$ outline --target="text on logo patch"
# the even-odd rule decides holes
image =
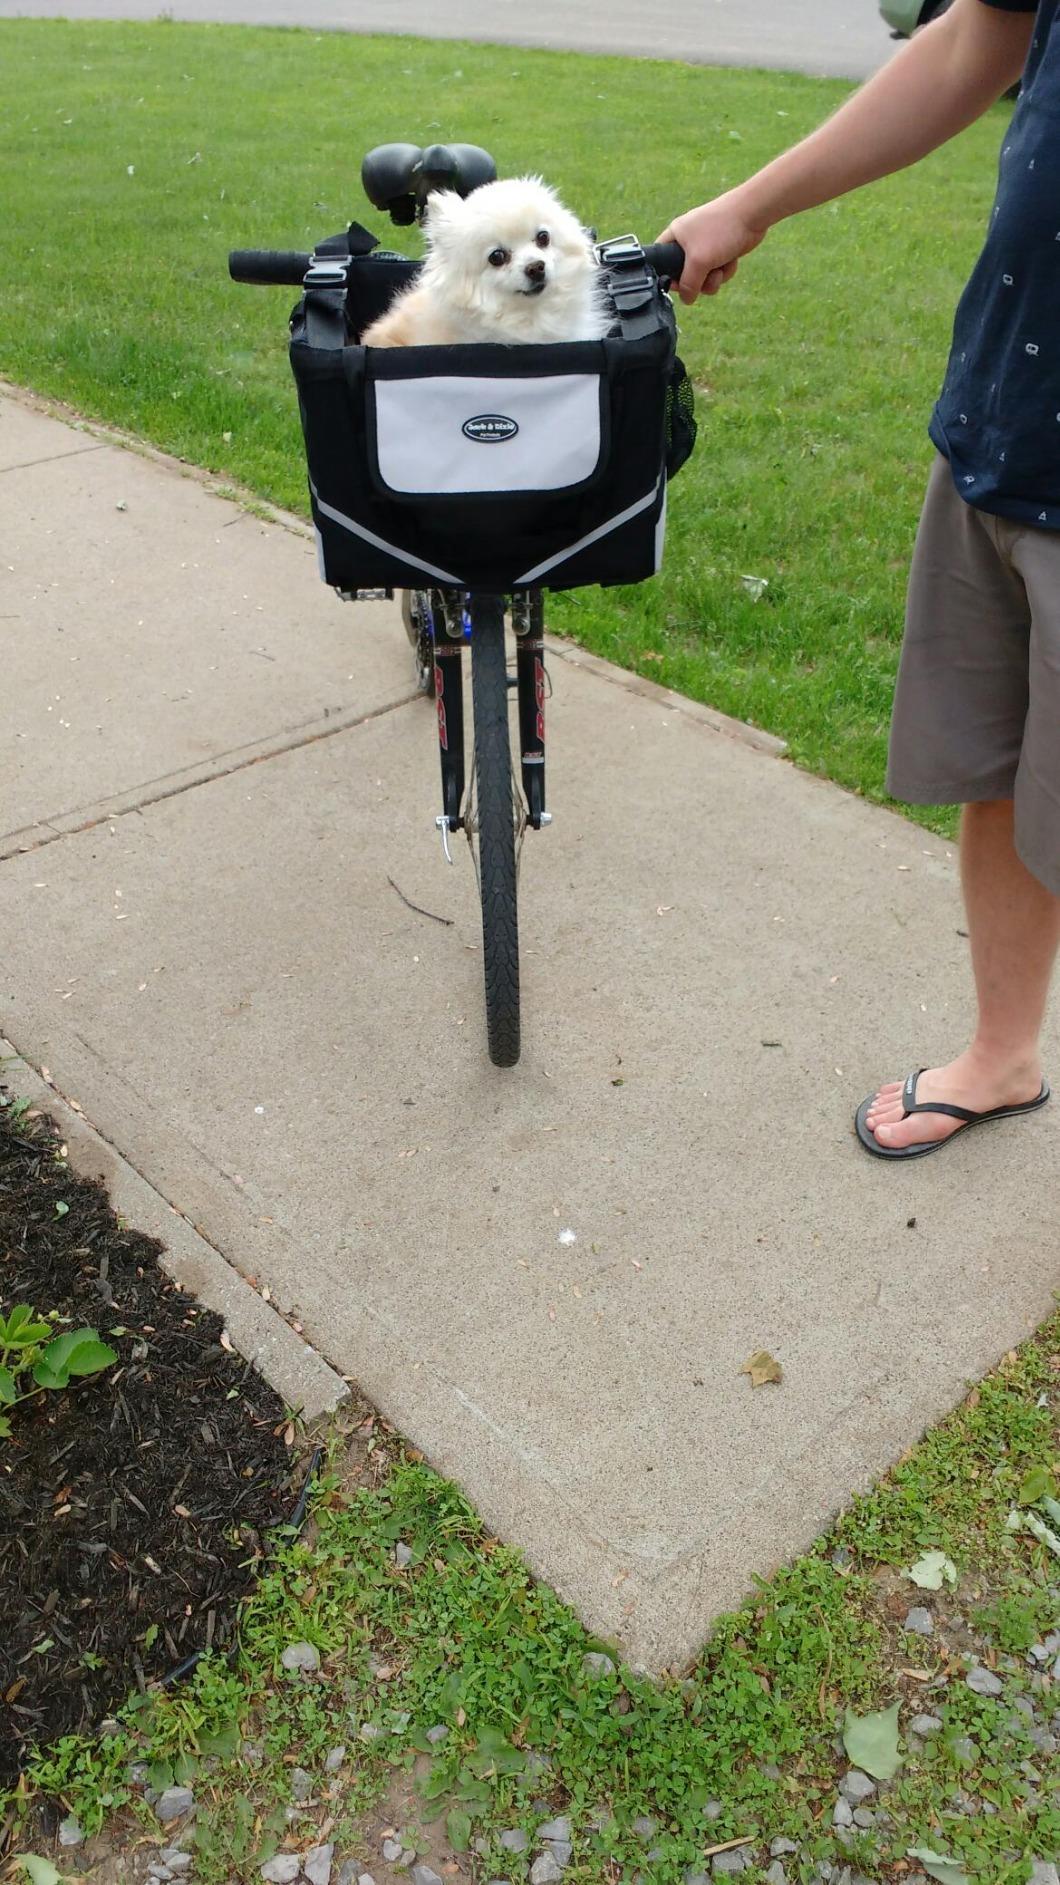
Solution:
[[[463,434],[474,442],[487,443],[504,442],[514,437],[520,431],[517,422],[507,416],[496,414],[483,414],[468,419],[462,427]]]

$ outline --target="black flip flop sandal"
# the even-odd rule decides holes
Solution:
[[[1050,1086],[1044,1079],[1039,1095],[1031,1101],[978,1112],[952,1104],[940,1102],[916,1102],[917,1083],[925,1068],[907,1076],[902,1095],[905,1117],[917,1113],[937,1113],[962,1121],[962,1132],[975,1125],[1032,1112],[1045,1104],[1050,1096]],[[867,1152],[878,1158],[894,1160],[914,1158],[938,1151],[962,1135],[959,1131],[941,1140],[915,1143],[903,1148],[889,1148],[880,1144],[865,1122],[876,1095],[867,1096],[855,1114],[855,1131],[860,1142]]]

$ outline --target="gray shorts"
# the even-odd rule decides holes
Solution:
[[[958,495],[947,460],[939,455],[932,470],[911,568],[906,623],[892,722],[887,789],[897,799],[924,805],[1014,799],[1016,851],[1028,869],[1053,895],[1060,895],[1060,533],[1009,521],[971,507]]]

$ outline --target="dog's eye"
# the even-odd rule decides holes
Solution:
[[[500,268],[506,265],[511,258],[510,251],[502,247],[497,247],[489,254],[488,261],[491,267]]]
[[[537,232],[535,240],[537,246],[541,249],[545,249],[549,247],[550,243],[550,236],[548,230],[542,229]]]

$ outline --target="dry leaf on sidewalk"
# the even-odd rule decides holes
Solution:
[[[754,1353],[744,1365],[739,1372],[750,1377],[752,1388],[756,1388],[766,1384],[780,1384],[784,1378],[781,1364],[767,1351],[763,1349]]]

